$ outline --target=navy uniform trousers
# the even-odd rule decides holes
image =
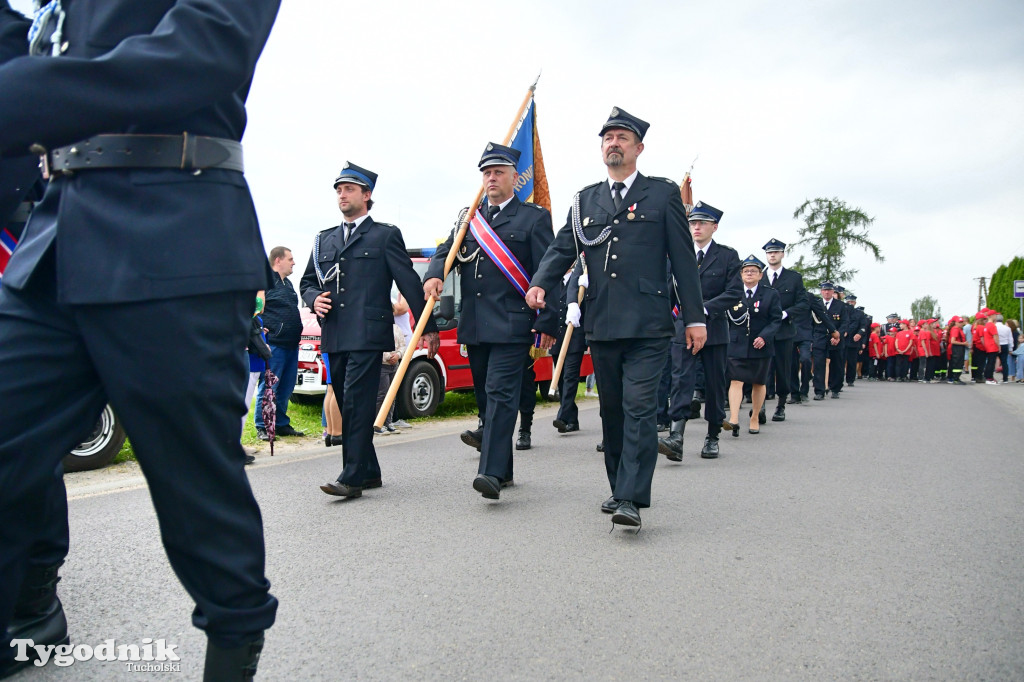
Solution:
[[[838,392],[842,389],[845,373],[844,361],[846,357],[845,347],[831,345],[829,336],[815,338],[812,348],[813,376],[813,384],[815,393],[819,395],[826,393],[825,379],[826,373],[826,360],[830,361],[828,365],[828,390]]]
[[[633,501],[639,508],[650,507],[651,483],[658,456],[658,444],[656,419],[658,387],[670,341],[669,337],[590,342],[591,353],[599,383],[599,396],[607,477],[615,499]],[[637,454],[633,457],[622,457],[623,451]]]
[[[704,383],[705,401],[704,416],[708,424],[708,434],[718,434],[721,430],[721,425],[726,418],[725,403],[727,386],[725,378],[727,361],[728,344],[705,345],[695,356],[685,345],[685,324],[676,321],[677,332],[672,341],[671,348],[673,371],[669,413],[672,421],[687,419],[690,413],[690,407],[697,384],[698,364],[704,363]]]
[[[261,516],[244,469],[244,452],[238,439],[238,424],[245,412],[246,346],[254,291],[234,292],[133,303],[73,305],[58,304],[49,267],[50,282],[39,270],[25,290],[0,287],[0,403],[5,411],[0,426],[0,572],[0,633],[4,632],[27,564],[55,565],[67,548],[66,503],[62,482],[53,475],[64,457],[93,427],[108,400],[124,425],[148,482],[169,561],[194,603],[193,622],[221,647],[239,647],[273,624],[277,605],[264,576],[264,542]]]
[[[343,469],[337,480],[345,485],[362,487],[367,480],[380,479],[382,474],[373,444],[373,425],[377,414],[375,398],[379,391],[382,359],[382,350],[362,350],[358,351],[334,351],[329,353],[331,379],[339,401],[343,427],[342,432]]]
[[[583,358],[585,354],[586,345],[579,349],[575,348],[576,343],[570,343],[570,347],[566,354],[560,380],[560,406],[556,417],[567,424],[579,424],[579,412],[576,399],[579,383],[579,376]],[[577,334],[581,336],[585,333],[582,329],[576,329],[573,333],[575,339]],[[553,361],[557,363],[557,352],[553,352]]]
[[[529,346],[522,343],[501,344],[497,343],[467,344],[468,357],[475,386],[483,386],[485,399],[483,434],[481,444],[481,454],[478,473],[495,477],[502,481],[513,480],[513,435],[520,404],[525,369],[524,354],[528,354]]]

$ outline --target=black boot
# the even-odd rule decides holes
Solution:
[[[683,458],[683,453],[684,433],[687,419],[672,422],[669,436],[666,438],[658,438],[659,443],[658,448],[659,453],[664,455],[671,461],[681,462]]]
[[[208,640],[204,671],[203,682],[248,682],[254,679],[265,640],[261,634],[256,640],[237,648],[227,649],[222,648]]]
[[[520,421],[520,427],[515,448],[517,450],[527,450],[531,449],[531,431],[533,418],[533,414],[521,414]]]
[[[772,417],[772,421],[778,422],[785,421],[786,417],[785,412],[785,405],[786,403],[785,398],[780,396],[777,406]]]
[[[717,458],[719,455],[719,435],[720,431],[709,431],[709,432],[705,439],[703,447],[700,454],[701,458],[710,459]]]
[[[57,565],[43,568],[31,567],[27,570],[15,603],[14,613],[7,629],[7,633],[11,639],[31,639],[37,645],[55,645],[68,644],[67,621],[60,601],[56,592],[56,586],[60,579],[58,571],[63,562]],[[34,651],[30,651],[28,661],[0,660],[0,678],[4,678],[13,674],[17,671],[34,664],[35,659]]]

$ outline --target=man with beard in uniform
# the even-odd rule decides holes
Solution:
[[[689,214],[689,226],[692,234],[703,299],[703,310],[707,318],[707,342],[697,355],[686,349],[685,324],[677,323],[676,333],[671,346],[673,371],[670,405],[671,430],[669,436],[659,439],[659,452],[672,461],[682,461],[684,432],[695,390],[698,363],[703,363],[705,390],[705,416],[708,426],[700,457],[711,459],[719,457],[719,435],[723,426],[732,427],[726,419],[726,372],[729,337],[729,326],[726,314],[742,296],[743,286],[740,276],[740,260],[735,250],[714,240],[723,212],[699,200]]]
[[[699,352],[706,338],[698,272],[679,187],[670,180],[644,176],[635,168],[649,124],[616,107],[600,130],[601,152],[610,177],[578,192],[564,228],[559,231],[533,279],[526,299],[532,308],[544,308],[546,291],[556,291],[561,276],[582,250],[588,265],[587,314],[584,324],[599,385],[605,463],[612,496],[601,505],[602,512],[611,513],[613,524],[640,526],[639,508],[650,506],[652,478],[657,460],[657,389],[673,330],[670,285],[662,264],[668,259],[681,298],[680,315],[691,353]]]
[[[838,398],[844,375],[845,345],[845,333],[849,324],[849,308],[834,296],[834,285],[827,281],[820,284],[821,297],[825,315],[830,318],[839,335],[825,334],[826,328],[822,325],[816,325],[813,330],[812,354],[813,366],[814,400],[823,400],[826,392],[825,378],[828,370],[828,389],[832,391],[832,398]]]
[[[248,679],[255,672],[265,630],[273,624],[277,605],[264,574],[264,540],[261,515],[244,470],[245,454],[238,438],[239,420],[245,412],[246,347],[255,292],[267,285],[267,267],[252,199],[243,174],[240,140],[246,125],[245,105],[255,66],[278,12],[277,0],[82,0],[51,4],[31,23],[0,3],[0,156],[43,155],[51,179],[5,272],[0,294],[0,509],[0,657],[0,678],[26,662],[13,660],[6,633],[36,544],[55,520],[47,510],[57,465],[109,402],[122,421],[147,478],[164,545],[176,575],[196,604],[192,623],[207,634],[206,680]],[[163,373],[154,391],[153,358],[174,357],[174,371]],[[46,606],[57,610],[55,566]],[[24,367],[32,367],[32,383],[24,381]]]
[[[373,430],[380,379],[382,352],[395,350],[393,313],[391,293],[393,282],[418,320],[425,305],[418,276],[412,266],[400,229],[394,225],[375,221],[369,214],[374,204],[371,197],[379,176],[347,161],[334,183],[338,205],[344,220],[341,225],[319,232],[300,284],[302,299],[321,319],[322,338],[320,350],[328,355],[332,385],[341,405],[343,470],[336,479],[319,487],[325,494],[348,498],[360,498],[364,490],[382,487],[382,474],[373,444]],[[423,339],[432,358],[439,345],[439,334],[432,316],[427,322]]]
[[[486,499],[499,499],[501,489],[513,485],[513,436],[523,391],[535,389],[531,379],[528,389],[523,387],[529,351],[539,333],[541,348],[551,348],[558,330],[558,313],[551,310],[535,315],[524,299],[530,277],[536,270],[553,238],[551,218],[547,210],[535,204],[522,202],[514,195],[520,151],[504,145],[488,143],[479,162],[486,196],[467,231],[457,257],[461,269],[462,311],[458,328],[458,342],[466,345],[476,394],[484,402],[479,469],[472,487]],[[454,240],[454,230],[445,243],[438,247],[424,276],[423,292],[439,297],[443,286],[444,264]]]
[[[857,366],[862,352],[866,344],[870,328],[867,316],[856,304],[857,300],[856,294],[848,291],[845,295],[844,302],[850,307],[849,314],[849,336],[845,353],[845,378],[847,386],[852,387],[858,375]]]
[[[777,239],[773,238],[763,246],[768,264],[763,274],[762,283],[776,291],[779,295],[782,308],[782,322],[774,337],[774,352],[773,357],[774,391],[777,397],[777,405],[772,417],[772,421],[784,421],[787,397],[791,392],[796,393],[795,386],[790,389],[791,365],[794,353],[794,340],[797,334],[797,320],[806,318],[809,308],[802,275],[781,265],[786,244]],[[770,374],[769,379],[771,391],[772,378]]]

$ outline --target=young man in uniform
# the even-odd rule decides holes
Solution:
[[[672,461],[682,461],[684,433],[695,389],[698,363],[703,365],[705,389],[705,419],[707,423],[707,434],[700,454],[702,458],[713,459],[719,456],[719,435],[723,427],[729,425],[725,411],[727,395],[726,370],[730,328],[725,313],[740,297],[743,287],[740,277],[740,260],[735,250],[714,240],[723,212],[708,204],[698,201],[688,216],[700,278],[704,313],[707,319],[707,342],[697,355],[689,351],[686,344],[685,324],[678,324],[671,348],[673,369],[670,402],[671,431],[667,437],[659,439],[659,452]]]
[[[514,195],[520,151],[504,145],[488,143],[479,161],[486,198],[476,210],[457,255],[461,270],[462,310],[458,328],[458,342],[466,345],[475,389],[482,413],[481,454],[477,475],[471,485],[486,499],[499,499],[501,489],[513,485],[513,438],[517,414],[520,408],[527,360],[536,336],[540,334],[540,347],[551,348],[558,328],[557,312],[544,311],[536,315],[524,299],[532,275],[553,239],[551,217],[547,210],[535,204],[522,202]],[[423,290],[427,296],[439,297],[443,286],[445,260],[453,247],[455,231],[438,247],[424,276]]]
[[[763,248],[766,254],[767,266],[763,274],[762,283],[776,291],[779,295],[783,312],[781,325],[774,338],[774,350],[772,368],[767,392],[776,394],[778,402],[772,417],[772,421],[784,421],[786,417],[785,408],[788,396],[792,393],[798,393],[795,388],[790,386],[791,368],[794,352],[794,344],[797,334],[797,321],[806,317],[809,311],[802,275],[782,265],[786,244],[773,237]]]
[[[321,351],[328,354],[332,384],[341,406],[343,468],[337,479],[319,486],[325,494],[349,498],[360,498],[364,490],[382,487],[382,474],[373,444],[373,430],[383,351],[395,351],[394,317],[391,299],[392,283],[396,284],[418,320],[424,307],[419,278],[412,266],[400,229],[394,225],[376,222],[369,214],[373,204],[372,195],[378,175],[347,161],[333,185],[344,220],[341,225],[319,232],[300,284],[302,299],[321,319]],[[436,324],[431,316],[427,323],[423,337],[432,358],[440,343]]]
[[[700,351],[706,337],[698,271],[678,185],[669,180],[643,176],[636,167],[649,124],[616,106],[600,131],[602,155],[609,177],[578,192],[565,226],[557,235],[534,276],[526,301],[536,309],[544,308],[546,292],[556,290],[560,278],[582,251],[589,265],[585,329],[599,383],[606,471],[613,495],[600,506],[617,525],[640,526],[639,508],[649,506],[658,445],[656,417],[658,384],[674,329],[669,292],[670,283],[662,265],[667,259],[681,300],[680,313],[691,354]]]
[[[827,281],[820,284],[821,298],[825,313],[831,320],[839,334],[838,338],[826,333],[821,325],[815,326],[812,349],[813,365],[814,400],[823,400],[826,392],[826,367],[828,367],[828,387],[832,392],[832,398],[838,398],[844,376],[844,334],[849,324],[849,308],[835,297],[834,285]]]

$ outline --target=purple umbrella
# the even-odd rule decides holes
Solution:
[[[274,445],[276,430],[276,398],[273,387],[280,381],[268,367],[265,371],[265,386],[262,403],[262,416],[270,445],[271,456],[274,456]]]

